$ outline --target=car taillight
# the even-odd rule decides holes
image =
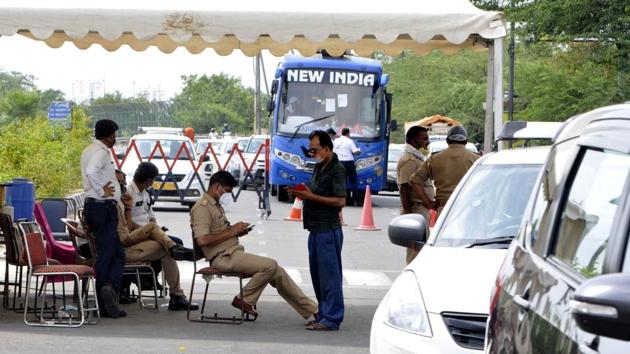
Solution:
[[[489,314],[492,315],[498,304],[500,294],[502,287],[502,282],[499,274],[495,280],[495,284],[494,291],[492,296],[490,305]]]

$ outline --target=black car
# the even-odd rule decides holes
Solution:
[[[557,135],[527,209],[516,241],[512,243],[498,275],[492,296],[485,351],[494,353],[630,353],[630,239],[630,103],[598,109],[575,117],[566,122]]]

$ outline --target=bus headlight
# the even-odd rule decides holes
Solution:
[[[378,156],[373,156],[365,158],[359,159],[356,162],[356,167],[357,171],[365,169],[374,166],[378,164],[382,161],[382,155],[376,155]]]
[[[293,166],[299,169],[303,169],[305,162],[300,156],[279,150],[278,149],[274,149],[274,155]]]

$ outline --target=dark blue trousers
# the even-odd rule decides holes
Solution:
[[[87,201],[84,208],[84,214],[88,225],[96,240],[96,259],[95,268],[97,293],[100,294],[100,290],[105,284],[110,283],[115,290],[119,292],[121,283],[125,259],[125,254],[117,233],[118,216],[116,204],[109,202],[93,202]]]
[[[309,235],[308,242],[309,259],[310,271],[315,294],[319,304],[319,321],[328,327],[338,329],[344,317],[343,280],[341,255],[343,240],[343,234],[341,228],[336,230],[325,232],[317,232],[311,231]]]

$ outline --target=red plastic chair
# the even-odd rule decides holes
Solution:
[[[50,263],[46,253],[45,246],[40,232],[30,232],[32,228],[27,223],[19,223],[19,227],[24,235],[24,247],[28,261],[28,270],[24,310],[24,322],[30,326],[75,327],[81,327],[84,323],[96,324],[100,318],[98,303],[95,291],[94,272],[92,268],[84,265],[54,265]],[[44,307],[48,284],[53,277],[71,277],[75,283],[77,306],[78,315],[74,316],[66,311],[66,306],[56,314],[45,316]],[[43,277],[42,289],[38,289],[37,284],[33,289],[31,278]],[[34,309],[29,311],[29,298],[32,290],[34,290],[33,296],[36,300]],[[40,310],[37,311],[37,297],[42,297]],[[78,286],[80,281],[86,282],[87,286],[85,290]],[[35,320],[29,319],[28,312],[35,312]],[[91,289],[92,296],[87,296]]]
[[[74,246],[62,243],[55,239],[49,225],[43,208],[40,203],[35,203],[34,212],[35,219],[46,240],[46,253],[48,258],[52,258],[58,261],[62,264],[76,264],[76,251]]]

